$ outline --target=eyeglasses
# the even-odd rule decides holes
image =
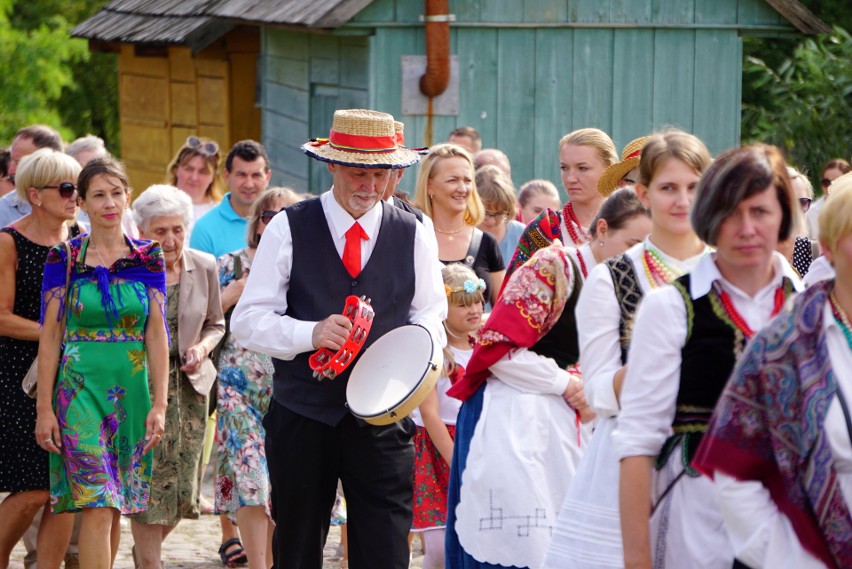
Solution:
[[[832,184],[833,180],[828,179],[824,177],[821,181],[821,186],[825,189],[826,189]]]
[[[806,212],[808,211],[810,207],[812,202],[812,198],[806,197],[800,197],[802,198],[798,198],[802,212]]]
[[[508,214],[504,212],[495,212],[486,210],[484,214],[485,218],[488,219],[499,222],[506,221],[508,218]]]
[[[272,220],[281,210],[265,210],[259,215],[260,220],[264,225],[268,225]]]
[[[193,135],[188,137],[185,143],[185,146],[200,153],[201,154],[209,157],[217,154],[219,150],[218,145],[213,141],[204,142],[198,137]]]
[[[75,184],[68,182],[63,182],[57,185],[51,185],[43,186],[42,189],[57,189],[60,196],[65,199],[71,198],[75,194],[77,190],[77,186]]]

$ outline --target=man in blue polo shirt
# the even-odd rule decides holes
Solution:
[[[226,158],[224,173],[224,178],[230,190],[218,205],[195,222],[190,239],[190,247],[210,253],[217,258],[223,255],[247,247],[247,219],[251,206],[268,186],[271,175],[267,153],[261,144],[252,140],[244,140],[235,144]]]

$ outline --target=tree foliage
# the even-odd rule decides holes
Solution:
[[[89,53],[86,40],[72,38],[69,33],[73,27],[93,14],[105,4],[105,0],[0,0],[0,73],[4,79],[0,83],[0,99],[3,111],[0,115],[0,145],[8,144],[15,131],[28,124],[43,123],[57,128],[67,141],[91,133],[102,137],[112,151],[118,150],[119,134],[116,58],[113,54]]]
[[[792,55],[775,65],[753,55],[746,57],[744,69],[744,82],[753,91],[762,95],[755,101],[744,100],[742,129],[744,142],[761,141],[772,143],[784,149],[790,162],[806,170],[813,176],[819,176],[822,164],[829,158],[848,157],[851,149],[848,125],[852,123],[852,45],[851,34],[836,26],[833,34],[803,40],[795,48]]]

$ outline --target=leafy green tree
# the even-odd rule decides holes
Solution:
[[[69,23],[61,16],[53,15],[45,18],[36,26],[28,30],[22,30],[11,25],[10,18],[15,4],[14,0],[0,0],[0,76],[4,77],[0,85],[0,99],[3,111],[0,115],[0,140],[8,141],[17,129],[25,125],[35,123],[45,123],[58,128],[66,138],[72,134],[63,124],[56,104],[62,94],[62,89],[75,81],[70,65],[74,62],[87,60],[88,54],[86,42],[69,38]]]
[[[852,38],[843,28],[835,27],[833,34],[806,39],[799,43],[791,56],[774,66],[753,55],[746,58],[744,83],[762,96],[757,104],[744,100],[742,129],[744,141],[766,141],[786,150],[788,161],[807,170],[812,176],[819,176],[821,166],[828,158],[849,157],[851,142],[848,128],[852,121],[852,44]]]
[[[117,57],[110,53],[89,53],[86,40],[71,38],[70,32],[73,27],[98,11],[107,2],[100,0],[0,0],[0,72],[5,79],[0,84],[0,98],[4,109],[0,116],[0,145],[8,141],[17,129],[26,124],[43,123],[56,127],[67,141],[86,134],[95,134],[102,137],[113,153],[119,150],[119,134]]]

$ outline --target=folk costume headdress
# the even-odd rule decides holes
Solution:
[[[397,134],[393,117],[389,114],[363,109],[335,110],[331,131],[328,137],[313,139],[301,146],[302,151],[313,158],[325,162],[360,168],[370,168],[399,169],[408,167],[418,162],[421,157],[420,153],[402,146],[399,141],[402,133]]]
[[[603,197],[607,197],[618,188],[618,184],[624,176],[639,165],[641,157],[642,150],[650,137],[644,136],[630,141],[624,148],[621,155],[621,161],[611,165],[605,170],[598,180],[597,185],[597,190]]]
[[[508,265],[504,281],[504,287],[513,272],[527,262],[538,250],[548,247],[557,239],[562,239],[559,214],[552,210],[547,208],[526,227],[520,238],[514,254]]]
[[[486,323],[479,335],[479,339],[467,367],[464,378],[456,383],[446,393],[463,401],[472,396],[490,375],[489,368],[514,349],[532,347],[551,330],[561,316],[574,285],[574,271],[573,266],[560,242],[556,241],[552,246],[537,251],[530,260],[519,268],[510,278]]]

